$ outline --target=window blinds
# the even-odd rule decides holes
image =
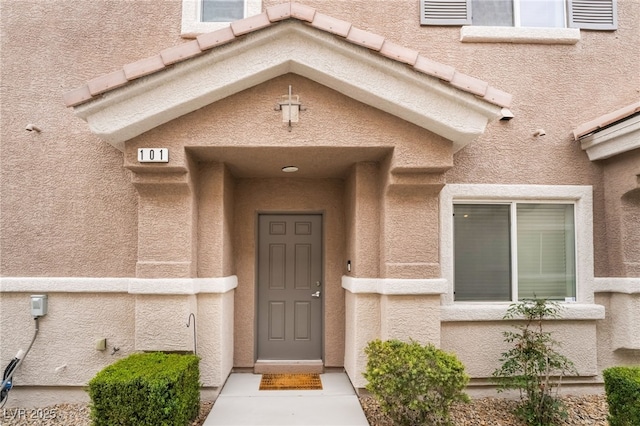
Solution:
[[[518,298],[543,298],[564,300],[565,297],[575,297],[575,257],[574,234],[573,205],[537,204],[517,204],[517,234]]]
[[[507,204],[454,204],[454,301],[512,301],[512,287],[520,300],[527,298],[543,298],[559,300],[576,296],[574,206],[570,204],[546,204],[511,203]]]
[[[455,204],[454,209],[454,258],[455,290],[454,300],[459,301],[511,301],[510,215],[510,205],[465,205]]]

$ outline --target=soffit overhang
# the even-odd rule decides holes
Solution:
[[[591,161],[602,160],[616,156],[640,148],[640,101],[639,101],[580,125],[574,131],[574,137],[576,141],[580,141],[582,149],[586,151],[588,156]]]
[[[458,151],[483,133],[488,122],[501,116],[503,107],[510,106],[511,96],[471,77],[458,73],[458,81],[470,83],[464,90],[456,86],[456,70],[445,80],[417,71],[418,68],[431,68],[432,63],[416,54],[414,65],[391,59],[362,46],[348,42],[343,38],[293,19],[290,19],[244,35],[227,44],[216,47],[200,55],[175,64],[94,96],[89,96],[80,103],[67,102],[78,116],[87,121],[92,132],[121,151],[126,141],[167,122],[234,94],[284,74],[295,73],[324,85],[354,99],[424,128],[451,141],[453,152]],[[472,93],[479,81],[482,93]],[[488,101],[485,97],[497,94],[496,100]],[[85,86],[73,92],[87,91]]]

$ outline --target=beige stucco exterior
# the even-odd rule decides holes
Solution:
[[[186,326],[191,312],[196,316],[202,385],[208,390],[221,387],[232,368],[252,368],[256,361],[256,260],[257,216],[261,213],[317,213],[323,216],[323,315],[322,360],[325,367],[344,367],[356,388],[364,387],[365,345],[374,338],[428,341],[459,355],[476,385],[485,386],[504,347],[501,333],[512,324],[501,319],[509,304],[465,304],[453,302],[452,223],[450,212],[454,200],[560,200],[576,204],[578,301],[565,304],[561,319],[548,324],[581,374],[566,381],[569,389],[601,389],[603,368],[640,363],[640,152],[637,131],[609,128],[608,140],[623,141],[602,158],[590,159],[599,131],[577,142],[571,132],[581,124],[640,100],[640,4],[633,0],[617,0],[617,31],[562,30],[561,40],[525,30],[519,43],[496,42],[488,32],[460,42],[474,32],[456,27],[420,26],[416,0],[377,1],[299,0],[300,15],[276,21],[273,14],[287,1],[262,0],[262,29],[249,30],[232,41],[154,71],[69,105],[70,92],[114,71],[136,72],[139,61],[193,40],[182,37],[180,0],[123,2],[102,0],[78,6],[73,2],[0,2],[2,37],[0,195],[0,367],[31,340],[30,294],[48,294],[49,313],[40,319],[37,339],[16,375],[9,405],[39,405],[44,391],[79,390],[102,368],[134,351],[193,351],[193,328]],[[288,125],[276,107],[290,87],[302,105],[298,121]],[[138,148],[168,148],[170,163],[139,163]],[[465,76],[466,85],[425,73],[427,58],[443,65],[437,69]],[[400,60],[370,47],[377,40],[389,41]],[[354,43],[347,34],[351,26],[367,33]],[[300,169],[289,176],[280,170],[290,164]],[[107,350],[96,350],[96,341],[107,338]],[[502,121],[505,103],[515,118]],[[417,52],[417,65],[407,63],[411,52]],[[500,96],[479,95],[476,90],[487,90]],[[29,123],[41,131],[24,131]]]

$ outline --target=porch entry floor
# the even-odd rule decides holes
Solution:
[[[337,426],[369,426],[350,380],[344,372],[332,372],[319,375],[322,386],[322,390],[259,390],[263,375],[248,373],[232,373],[218,396],[210,413],[203,426],[275,426],[298,425]]]

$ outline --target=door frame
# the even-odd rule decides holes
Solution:
[[[326,229],[325,212],[317,210],[303,211],[304,210],[287,211],[275,210],[277,211],[260,210],[256,212],[254,220],[254,239],[255,243],[254,264],[254,268],[255,272],[254,277],[254,319],[253,324],[255,332],[254,335],[254,364],[259,360],[258,355],[259,329],[258,319],[259,303],[259,285],[258,287],[259,272],[258,268],[259,264],[259,230],[259,218],[263,215],[313,215],[320,216],[322,226],[321,231],[321,273],[322,291],[325,292],[326,262],[325,250],[326,244],[325,237]],[[325,323],[325,296],[320,299],[321,320],[320,359],[324,366],[325,358],[325,334],[326,330]]]

